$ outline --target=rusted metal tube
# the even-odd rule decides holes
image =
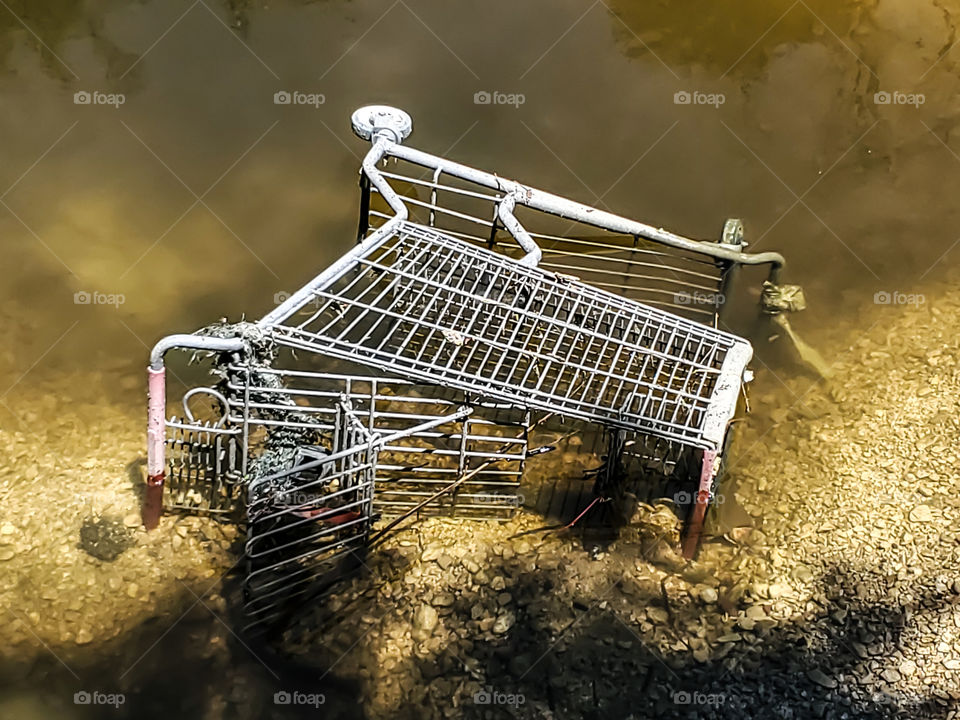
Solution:
[[[145,529],[152,530],[158,525],[162,510],[162,498],[165,475],[165,444],[166,438],[165,415],[165,376],[164,355],[170,348],[183,348],[210,351],[241,351],[245,348],[241,338],[219,338],[186,334],[167,336],[160,340],[151,351],[148,373],[147,467],[147,480],[144,500],[141,510],[141,518]]]
[[[712,450],[704,450],[702,462],[699,486],[682,544],[682,552],[684,559],[693,559],[699,546],[703,530],[707,510],[710,502],[713,483],[718,467],[719,452]]]
[[[154,529],[158,524],[162,509],[162,497],[164,478],[165,446],[165,368],[155,369],[151,366],[148,370],[148,411],[147,434],[147,480],[142,512],[143,525],[148,530]]]

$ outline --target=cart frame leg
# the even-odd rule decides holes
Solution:
[[[704,450],[702,461],[699,486],[682,544],[682,556],[688,560],[694,557],[700,544],[706,515],[710,502],[714,480],[718,469],[720,454],[713,450]]]
[[[145,528],[150,531],[157,526],[162,512],[162,499],[165,474],[165,368],[156,369],[151,367],[148,371],[148,418],[147,441],[147,483],[141,517]]]

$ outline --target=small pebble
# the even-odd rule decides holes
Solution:
[[[819,669],[815,668],[807,671],[808,678],[820,686],[830,689],[836,688],[838,684],[835,679],[827,675]]]
[[[718,599],[718,595],[717,590],[711,587],[704,587],[700,592],[700,597],[702,601],[709,604],[716,603]]]

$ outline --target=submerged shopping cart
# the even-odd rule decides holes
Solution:
[[[694,551],[715,485],[752,350],[746,339],[719,329],[735,272],[742,266],[765,265],[769,269],[766,298],[777,288],[780,254],[744,254],[740,222],[729,220],[719,241],[694,241],[416,150],[402,144],[413,128],[409,116],[390,107],[362,107],[353,116],[353,130],[372,145],[362,165],[358,245],[255,323],[217,324],[192,334],[166,337],[152,351],[149,375],[148,484],[143,520],[154,527],[163,504],[172,509],[241,514],[247,528],[245,597],[250,626],[263,627],[335,584],[370,548],[406,519],[442,514],[472,519],[507,518],[516,510],[526,460],[547,447],[532,447],[535,428],[563,422],[567,434],[598,432],[606,446],[596,476],[596,495],[610,497],[630,477],[671,476],[690,489],[685,553]],[[183,412],[167,418],[165,355],[173,349],[204,357],[217,382],[196,386],[183,395]]]

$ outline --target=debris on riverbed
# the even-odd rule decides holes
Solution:
[[[134,544],[132,536],[121,520],[104,517],[89,517],[84,519],[80,529],[80,547],[90,555],[100,560],[110,562],[114,560],[122,553]]]

